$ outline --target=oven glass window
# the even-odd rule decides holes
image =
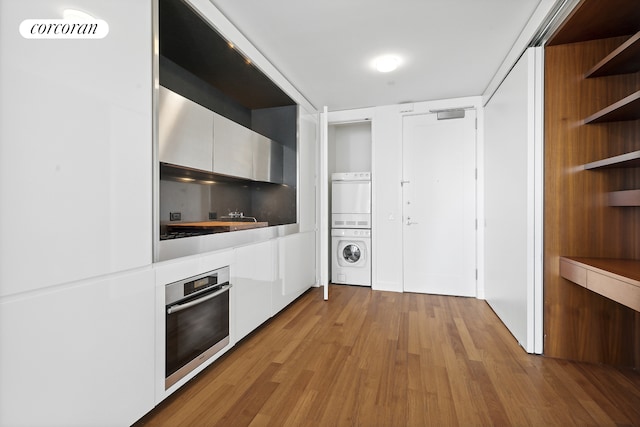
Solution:
[[[169,376],[229,335],[229,292],[225,292],[211,299],[183,310],[166,315],[166,376]],[[201,298],[205,295],[200,294],[194,297],[182,300],[177,304],[183,304],[192,300]]]

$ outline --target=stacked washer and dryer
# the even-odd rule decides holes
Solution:
[[[332,239],[332,250],[331,254],[332,262],[331,269],[332,283],[366,286],[371,286],[371,172],[332,173],[331,235]]]

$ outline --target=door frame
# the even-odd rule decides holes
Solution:
[[[474,204],[476,224],[474,239],[475,277],[475,293],[474,297],[480,299],[479,294],[480,269],[479,258],[480,251],[484,244],[480,245],[480,239],[479,235],[481,226],[484,222],[480,222],[480,209],[479,204],[480,200],[479,189],[479,163],[478,159],[479,151],[479,135],[480,109],[475,105],[464,105],[459,107],[431,108],[427,111],[412,112],[403,114],[401,118],[402,124],[402,135],[401,142],[403,162],[401,168],[401,175],[403,180],[407,178],[404,175],[404,151],[405,147],[404,134],[404,128],[405,118],[409,117],[422,116],[455,110],[456,111],[474,111],[475,115],[475,139],[474,143],[475,169],[474,200]],[[401,249],[404,253],[404,234],[406,230],[404,223],[406,221],[405,214],[405,206],[404,189],[401,188],[402,202],[401,210],[402,220],[402,237],[403,245]],[[402,276],[402,291],[405,292],[405,271],[403,267]],[[455,118],[450,120],[456,120]]]
[[[329,195],[330,178],[329,173],[329,125],[352,123],[370,122],[372,135],[371,184],[372,191],[371,198],[371,230],[375,225],[375,178],[375,167],[374,120],[374,108],[369,108],[335,111],[329,111],[325,105],[320,113],[319,176],[319,190],[318,215],[319,220],[317,225],[318,235],[318,240],[320,247],[317,263],[319,267],[320,286],[324,286],[324,299],[329,300],[328,286],[330,281],[331,239],[331,209]],[[375,274],[375,262],[371,267],[372,287]]]
[[[484,280],[484,226],[485,222],[484,209],[484,115],[482,96],[476,96],[468,97],[404,104],[400,105],[400,122],[402,123],[405,116],[422,115],[445,110],[453,110],[462,109],[469,110],[473,109],[476,113],[476,187],[475,195],[476,201],[476,214],[477,224],[475,244],[476,258],[476,299],[485,299]],[[403,128],[401,123],[398,136],[400,142],[402,142]],[[404,277],[402,277],[402,285],[404,285]],[[401,205],[400,212],[404,212]]]

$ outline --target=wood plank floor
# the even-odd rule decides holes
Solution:
[[[372,291],[368,288],[345,286],[330,286],[330,302],[323,302],[321,288],[312,289],[260,328],[139,421],[136,426],[467,426],[475,425],[518,426],[587,426],[640,425],[640,372],[527,355],[484,301],[466,298]]]

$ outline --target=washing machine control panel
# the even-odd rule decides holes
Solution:
[[[340,236],[341,237],[351,237],[370,238],[371,234],[371,229],[335,229],[335,228],[331,230],[331,235],[334,237]]]
[[[371,172],[344,172],[342,173],[333,173],[331,176],[332,181],[344,181],[342,180],[351,181],[358,181],[362,180],[367,181],[371,180]]]

